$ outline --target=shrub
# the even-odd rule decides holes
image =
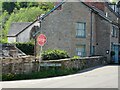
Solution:
[[[73,56],[72,60],[73,58],[73,60],[80,59],[80,56]]]
[[[51,60],[60,59],[69,58],[69,56],[67,52],[63,50],[46,50],[48,51],[44,51],[42,54],[42,59],[45,60]]]
[[[78,70],[74,69],[69,70],[69,69],[62,70],[54,69],[50,69],[46,70],[38,72],[33,72],[25,74],[8,74],[4,75],[6,74],[2,75],[2,81],[7,81],[20,80],[33,79],[47,78],[52,77],[60,76],[72,74],[76,73]]]
[[[111,51],[111,57],[115,55],[115,52],[113,51]]]
[[[30,43],[16,43],[17,48],[18,48],[23,52],[28,55],[34,55],[34,44]]]
[[[12,80],[13,80],[15,76],[14,74],[10,73],[9,73],[5,75],[2,75],[2,80],[4,81],[9,80],[7,81]]]

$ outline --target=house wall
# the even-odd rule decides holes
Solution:
[[[91,27],[90,23],[91,23],[90,19],[91,13],[90,9],[81,3],[72,3],[68,2],[64,4],[63,3],[62,10],[57,10],[52,13],[48,16],[42,21],[42,27],[41,25],[42,30],[42,34],[43,32],[47,37],[47,42],[43,48],[43,50],[50,49],[61,49],[65,50],[70,54],[68,55],[72,56],[76,55],[76,47],[80,45],[86,45],[86,56],[89,56],[90,54],[90,27]],[[86,38],[76,38],[76,23],[79,22],[86,22]],[[36,49],[39,50],[39,47]]]
[[[38,24],[38,22],[36,22],[34,23],[25,30],[18,35],[17,36],[17,42],[29,42],[30,40],[30,36],[31,28],[32,30],[33,26],[37,26]]]
[[[120,27],[119,29],[119,45],[120,43]]]
[[[89,8],[82,3],[74,2],[75,3],[71,2],[63,4],[62,9],[63,10],[57,10],[52,13],[43,20],[41,25],[42,33],[46,35],[47,37],[47,42],[43,48],[43,51],[49,49],[61,49],[65,50],[70,54],[68,55],[72,56],[76,55],[76,48],[80,45],[86,45],[86,56],[90,56],[90,46],[91,28],[91,12],[90,8]],[[95,50],[95,55],[102,55],[107,56],[108,60],[110,60],[111,42],[117,42],[119,38],[115,38],[111,37],[112,25],[111,23],[107,21],[103,18],[97,14],[93,12],[92,15],[92,46],[94,46]],[[76,22],[86,22],[86,38],[76,38]],[[115,22],[116,19],[117,21],[117,18],[113,13],[107,9],[105,9],[105,13],[108,10],[109,14],[109,19]],[[40,47],[37,47],[37,53],[39,53]],[[106,52],[108,49],[109,53],[107,54]]]
[[[96,42],[96,55],[103,55],[108,57],[108,59],[110,59],[110,55],[109,57],[110,53],[108,55],[106,52],[108,49],[110,52],[110,26],[111,26],[109,22],[108,22],[102,18],[100,18],[97,14],[96,16],[96,22],[97,20],[96,25],[97,30],[96,34],[97,32],[96,37],[97,35]]]
[[[116,25],[115,24],[115,23],[119,23],[120,18],[113,13],[113,11],[112,11],[106,7],[105,10],[105,12],[109,13],[108,14],[108,18],[114,23],[112,24],[111,23],[110,32],[112,32],[112,25]],[[111,42],[116,43],[118,44],[119,38],[119,29],[117,32],[117,38],[111,36],[113,35],[110,33],[110,38]]]
[[[118,19],[119,27],[119,44],[120,42],[120,18]]]
[[[8,37],[8,43],[12,43],[16,42],[16,37]]]
[[[108,14],[109,15],[107,15],[109,19],[117,23],[118,22],[117,18],[119,18],[111,11],[113,10],[111,10],[106,7],[105,6],[105,11],[104,12]]]
[[[117,30],[117,37],[113,37],[111,33],[110,35],[111,41],[111,43],[114,43],[119,44],[118,40],[119,42],[119,27]],[[112,33],[112,24],[110,30]]]
[[[115,22],[113,23],[109,23],[111,22],[106,21],[103,19],[97,16],[96,15],[96,19],[97,23],[96,21],[97,25],[97,35],[96,33],[97,37],[97,42],[95,43],[99,44],[95,47],[97,47],[96,54],[99,54],[104,55],[108,57],[108,60],[110,60],[111,56],[110,57],[111,47],[112,46],[111,43],[114,43],[118,45],[119,43],[118,44],[119,38],[118,40],[119,36],[119,29],[117,32],[117,37],[113,37],[112,34],[112,26],[116,24],[115,23],[118,23],[117,17],[118,18],[115,14],[106,7],[105,8],[104,12],[106,13],[107,11],[107,18],[113,22]],[[106,50],[109,50],[109,54],[106,53]]]
[[[117,37],[113,37],[111,33],[110,37],[110,41],[111,39],[110,43],[111,47],[110,45],[111,49],[115,52],[115,54],[112,58],[111,56],[111,60],[112,60],[116,63],[118,63],[118,58],[119,60],[118,56],[119,58],[118,52],[119,54],[119,49],[120,45],[119,47],[120,43],[119,40],[120,40],[119,36],[120,38],[119,32],[120,34],[119,26],[120,28],[120,21],[119,23],[120,18],[120,14],[119,16],[116,15],[111,11],[107,9],[106,8],[106,12],[109,12],[109,16],[113,22],[113,24],[112,25],[115,25],[115,23],[119,24],[118,27],[117,33]],[[112,33],[112,26],[111,27],[111,31]],[[114,45],[111,44],[112,42],[113,44]],[[114,51],[113,49],[114,47]]]

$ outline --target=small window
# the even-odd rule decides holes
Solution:
[[[76,51],[77,55],[82,57],[86,56],[85,49],[85,45],[79,45],[78,47],[77,45]]]
[[[86,36],[86,32],[85,34],[86,30],[85,31],[86,27],[86,23],[84,23],[78,22],[76,25],[76,37],[81,37],[85,38]]]
[[[112,37],[117,37],[117,32],[118,28],[115,26],[113,26],[112,29]]]
[[[95,55],[95,46],[92,46],[92,55]]]

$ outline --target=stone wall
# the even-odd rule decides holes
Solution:
[[[25,57],[13,58],[9,57],[7,58],[3,58],[2,60],[2,64],[1,62],[2,66],[1,64],[2,68],[2,73],[5,74],[10,73],[19,74],[31,72],[32,68],[33,70],[33,65],[32,60],[33,62],[34,58],[33,56],[23,56]]]
[[[58,60],[52,61],[54,60],[49,61],[45,61],[41,62],[41,66],[41,69],[49,69],[51,67],[55,67],[63,69],[79,69],[79,70],[87,68],[96,66],[100,65],[104,65],[108,63],[107,62],[106,59],[107,61],[106,57],[97,56],[95,57],[89,57],[78,59],[68,59]],[[42,68],[42,67],[46,67],[44,68]]]
[[[89,57],[78,59],[70,59],[54,60],[46,61],[42,61],[40,65],[40,67],[41,65],[40,70],[45,70],[50,68],[63,69],[79,69],[79,70],[95,66],[99,65],[103,65],[107,64],[106,59],[105,57],[98,56],[96,57]],[[6,58],[2,60],[2,73],[5,74],[11,73],[18,74],[28,73],[33,72],[37,72],[38,70],[38,61],[34,61],[34,57],[29,56],[29,57],[13,58]]]

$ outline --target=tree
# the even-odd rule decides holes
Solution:
[[[4,11],[0,16],[0,37],[2,37],[0,40],[0,42],[7,42],[7,31],[4,30],[6,21],[8,20],[9,16],[8,12],[6,11]]]
[[[1,7],[2,5],[2,9],[1,14],[3,15],[0,15],[0,26],[2,26],[2,31],[1,29],[0,34],[2,38],[2,40],[6,41],[7,40],[7,36],[10,26],[12,22],[33,22],[36,18],[37,16],[43,14],[48,11],[54,7],[54,4],[49,2],[42,3],[38,2],[2,2],[4,3],[0,3]],[[1,39],[0,41],[1,43]]]
[[[39,2],[39,7],[43,10],[47,11],[53,8],[54,6],[54,4],[50,2]]]
[[[6,13],[8,12],[4,12],[4,15],[3,15],[5,18],[5,22],[3,23],[6,23],[2,25],[4,25],[4,27],[1,33],[2,33],[2,38],[3,36],[2,40],[3,38],[5,42],[7,39],[7,35],[10,28],[11,23],[14,22],[33,22],[36,18],[37,16],[45,13],[46,12],[42,10],[38,7],[32,7],[28,8],[22,8],[19,10],[14,10],[13,14],[12,12],[11,14],[9,18],[9,19],[4,16],[10,15]]]
[[[13,11],[15,7],[15,3],[13,2],[3,2],[2,5],[3,3],[2,7],[3,11],[5,10],[9,13],[13,12]]]
[[[45,11],[46,11],[53,8],[54,6],[54,4],[50,2],[43,2],[45,3],[41,2],[3,2],[2,8],[4,12],[5,9],[8,13],[9,12],[10,15],[16,7],[17,10],[21,10],[19,9],[24,8],[37,7],[41,7],[39,8]]]

